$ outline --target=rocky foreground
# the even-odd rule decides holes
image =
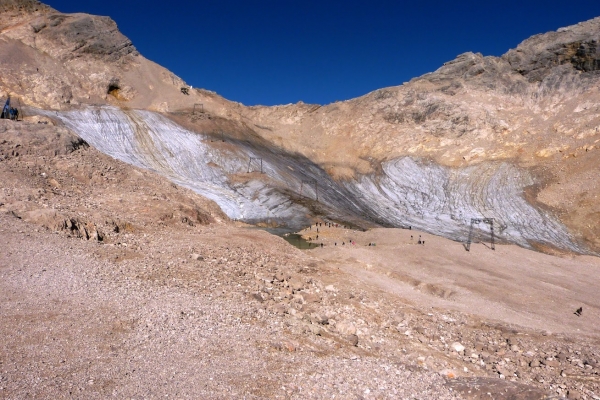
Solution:
[[[325,237],[327,247],[304,252],[263,231],[228,221],[214,204],[150,172],[137,169],[103,155],[66,130],[34,119],[23,122],[0,121],[0,237],[3,243],[0,264],[0,398],[153,398],[171,396],[182,398],[392,398],[446,399],[455,398],[535,399],[562,398],[598,399],[600,394],[600,344],[593,328],[579,334],[576,329],[542,330],[474,312],[460,311],[462,297],[447,296],[458,305],[441,307],[407,298],[350,272],[366,266],[351,253],[328,256],[333,241],[347,240],[345,235]],[[421,258],[433,252],[420,246],[384,253],[384,234],[367,239],[375,243],[372,269],[378,269],[377,252],[391,255],[410,269],[421,268],[410,260],[418,250]],[[585,324],[597,301],[589,297],[579,318],[570,310],[561,323]],[[437,298],[446,296],[425,284],[414,289]],[[533,251],[525,260],[533,267],[540,263]],[[544,262],[562,263],[563,258],[544,255]],[[510,309],[510,296],[499,303]],[[397,277],[381,274],[381,278],[393,281]]]

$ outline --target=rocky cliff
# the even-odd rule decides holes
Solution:
[[[0,4],[0,27],[1,31],[0,62],[2,69],[2,92],[19,95],[26,104],[42,108],[63,109],[82,104],[119,104],[123,101],[134,107],[164,110],[169,106],[160,99],[180,92],[183,81],[170,72],[140,56],[130,40],[120,33],[115,22],[108,17],[93,16],[85,14],[63,14],[36,1],[2,0]],[[171,106],[178,107],[176,100]]]
[[[182,91],[186,83],[165,69],[143,58],[110,18],[78,14],[65,15],[34,1],[0,0],[0,94],[18,96],[30,114],[44,114],[65,125],[99,149],[128,162],[154,170],[215,200],[231,218],[299,225],[318,215],[362,226],[414,226],[458,240],[465,240],[471,217],[494,217],[503,240],[545,250],[555,248],[585,253],[600,251],[600,187],[597,183],[600,116],[600,55],[596,46],[600,37],[600,18],[530,38],[500,58],[471,53],[463,54],[434,71],[401,86],[378,90],[361,97],[324,106],[299,103],[273,107],[246,107],[205,90]],[[263,161],[263,174],[257,173],[253,162]]]

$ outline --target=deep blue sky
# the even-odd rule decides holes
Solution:
[[[61,12],[82,12],[110,16],[144,56],[168,68],[191,85],[215,91],[228,99],[251,105],[260,104],[269,105],[299,102],[323,104],[353,98],[383,87],[399,85],[412,78],[437,69],[445,62],[466,51],[480,52],[486,55],[500,55],[530,36],[600,16],[600,0],[471,1],[390,1],[241,0],[167,1],[145,0],[41,0]]]

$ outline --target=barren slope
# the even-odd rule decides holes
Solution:
[[[323,215],[362,226],[413,226],[456,240],[466,240],[470,218],[495,217],[501,240],[544,250],[555,248],[583,253],[599,252],[599,186],[593,181],[598,171],[597,152],[600,101],[597,45],[600,18],[526,40],[501,58],[466,53],[435,71],[401,86],[382,89],[359,98],[324,106],[300,104],[274,107],[245,107],[203,90],[191,90],[189,96],[180,92],[185,83],[163,68],[143,58],[109,18],[78,14],[66,15],[34,2],[4,1],[1,16],[2,90],[33,107],[26,112],[51,116],[106,153],[139,166],[152,169],[218,202],[229,217],[295,228],[314,216]],[[264,177],[246,173],[256,168],[261,158],[268,168]],[[186,138],[175,147],[167,143],[174,131]],[[177,127],[159,115],[130,109],[156,110],[185,128]],[[122,109],[91,109],[87,106],[112,105]],[[130,148],[113,149],[122,139]],[[217,146],[215,138],[228,139],[226,144]],[[67,111],[50,114],[38,108]],[[210,139],[213,144],[199,145],[193,143]],[[202,112],[193,112],[197,104],[202,104]]]
[[[495,253],[479,244],[466,254],[460,244],[413,230],[376,229],[366,232],[320,226],[320,238],[327,246],[304,253],[263,231],[228,222],[214,204],[156,174],[107,157],[66,130],[34,118],[22,122],[0,121],[0,241],[0,336],[0,396],[10,398],[83,398],[176,396],[186,398],[381,398],[473,399],[492,396],[497,399],[546,399],[569,393],[591,397],[599,393],[598,296],[594,280],[600,266],[595,257],[557,257],[503,245]],[[414,244],[420,234],[427,244]],[[583,305],[581,317],[572,313]]]

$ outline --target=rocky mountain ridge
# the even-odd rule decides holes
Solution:
[[[205,90],[181,91],[188,86],[172,73],[142,57],[108,18],[77,14],[66,15],[34,2],[3,1],[3,7],[12,4],[14,11],[1,13],[2,92],[18,96],[34,115],[38,109],[85,112],[85,108],[108,106],[159,112],[192,133],[229,140],[238,166],[231,170],[229,162],[213,164],[223,170],[224,182],[239,205],[249,201],[265,211],[252,217],[253,222],[275,217],[282,204],[295,203],[309,215],[328,215],[363,226],[414,226],[463,241],[471,218],[485,216],[497,218],[499,226],[514,232],[503,239],[543,249],[549,247],[581,252],[600,250],[600,209],[597,199],[600,189],[595,183],[600,122],[599,55],[596,45],[600,35],[600,17],[528,39],[501,57],[489,57],[467,52],[434,71],[400,86],[378,90],[358,98],[323,106],[302,103],[271,107],[246,107]],[[241,174],[248,160],[265,158],[273,151],[301,161],[292,184],[274,175],[266,186],[254,176]],[[449,186],[447,179],[426,173],[408,177],[385,166],[407,164],[436,171],[438,166],[468,180]],[[497,169],[493,165],[510,165],[520,178],[506,181],[495,191],[489,192],[490,176],[472,171]],[[520,215],[508,214],[493,201],[501,192],[511,193],[511,205],[524,201],[537,211]],[[314,192],[306,199],[305,181],[320,181],[323,190],[334,188],[329,195],[341,200],[318,202]],[[565,241],[538,235],[523,235],[527,230],[543,232],[546,226],[566,226],[550,229]],[[241,142],[265,149],[266,153],[250,153],[238,147]],[[87,126],[71,126],[77,134],[91,141]],[[442,189],[439,196],[419,190],[425,181],[435,191]],[[139,133],[138,122],[124,120],[122,127],[131,126]],[[67,123],[67,114],[56,113],[56,123]],[[231,211],[230,217],[246,219],[244,211]],[[168,176],[174,171],[160,167],[155,170]],[[272,195],[280,199],[274,202],[265,199]],[[24,5],[15,12],[14,4]],[[414,200],[426,195],[429,200]]]

